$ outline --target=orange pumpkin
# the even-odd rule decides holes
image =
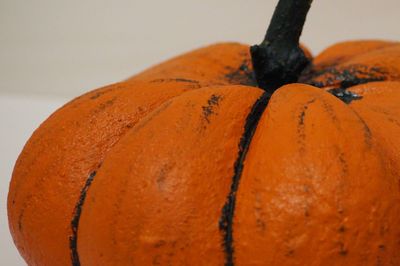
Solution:
[[[311,0],[280,0],[265,41],[251,49],[252,58],[248,46],[234,43],[217,44],[191,52],[163,63],[125,81],[92,91],[70,102],[55,112],[34,132],[18,159],[13,174],[8,200],[9,224],[16,246],[29,265],[296,265],[400,265],[400,259],[400,84],[400,43],[381,41],[355,41],[336,44],[312,59],[310,54],[296,46]]]

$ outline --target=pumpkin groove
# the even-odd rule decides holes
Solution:
[[[88,190],[93,181],[96,174],[96,171],[95,171],[91,173],[86,181],[85,185],[82,190],[78,201],[75,207],[73,218],[71,222],[71,226],[72,234],[70,237],[70,243],[71,261],[73,266],[78,266],[80,265],[79,256],[77,249],[77,236],[79,224],[79,221],[87,193]]]
[[[234,251],[233,242],[233,221],[236,199],[236,195],[243,169],[243,164],[246,158],[247,152],[260,118],[267,107],[270,97],[269,93],[265,92],[256,102],[253,106],[246,120],[244,127],[244,131],[239,144],[239,152],[234,167],[234,174],[232,178],[232,182],[230,191],[227,197],[227,201],[222,210],[222,213],[219,224],[220,230],[223,231],[224,239],[224,246],[226,258],[225,265],[233,265],[233,255]]]

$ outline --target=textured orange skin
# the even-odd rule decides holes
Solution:
[[[187,93],[164,104],[125,136],[110,153],[96,176],[96,182],[85,204],[87,211],[81,217],[78,237],[82,265],[191,265],[206,257],[205,265],[223,265],[224,257],[218,223],[223,205],[229,192],[233,167],[238,151],[238,144],[246,117],[254,101],[262,94],[261,90],[243,86],[226,86],[224,87],[212,87]],[[203,108],[212,96],[219,98],[218,104],[213,105],[214,111],[206,118],[203,113]],[[118,175],[118,180],[112,179]],[[212,133],[214,137],[208,137]]]
[[[395,156],[399,157],[399,139],[400,128],[397,124],[397,131],[388,132],[380,123],[370,123],[369,119],[364,121],[365,114],[339,101],[324,91],[308,85],[294,84],[282,87],[272,98],[268,108],[261,119],[256,133],[250,146],[237,197],[234,235],[236,252],[236,261],[239,265],[398,265],[400,261],[400,220],[399,165],[398,161],[391,165],[388,161],[394,157],[384,154],[388,152]],[[400,100],[400,82],[395,82],[397,92],[390,95],[392,103]],[[389,138],[388,141],[397,147],[382,146],[382,137]],[[361,101],[353,104],[369,108],[367,96],[365,102]],[[388,109],[399,118],[399,108],[391,109],[389,104]],[[381,82],[379,90],[387,90],[389,85]],[[365,86],[376,88],[374,83]]]
[[[233,83],[225,75],[242,64],[244,60],[248,60],[247,45],[233,44],[218,44],[195,51],[161,66],[140,74],[135,78],[90,92],[70,102],[51,115],[34,133],[25,146],[15,165],[8,198],[9,224],[14,241],[25,260],[31,265],[71,265],[69,239],[71,232],[71,221],[77,200],[89,174],[98,169],[108,152],[120,138],[142,118],[166,101],[183,93],[213,83],[221,85]],[[197,82],[178,81],[175,79],[192,79]],[[199,68],[187,68],[193,64]]]
[[[383,48],[387,48],[398,44],[398,42],[392,42],[376,40],[360,40],[358,41],[351,41],[338,43],[333,45],[327,49],[317,56],[314,60],[314,65],[324,65],[322,66],[330,65],[333,63],[343,62],[356,57],[359,55],[367,54],[375,50],[375,51],[379,50]]]
[[[87,93],[62,107],[38,128],[26,145],[15,166],[8,199],[9,223],[16,245],[29,265],[71,265],[69,240],[74,209],[86,180],[92,171],[98,172],[89,190],[79,223],[78,248],[81,265],[104,265],[191,264],[220,265],[224,263],[223,237],[218,228],[218,221],[229,190],[239,143],[247,115],[262,91],[254,86],[238,86],[249,82],[246,77],[251,69],[239,70],[241,65],[249,62],[248,46],[236,44],[219,44],[194,51],[162,64],[120,83]],[[347,105],[327,92],[308,85],[292,84],[277,90],[261,119],[249,148],[238,192],[234,223],[234,262],[239,265],[378,265],[399,265],[400,233],[399,177],[400,173],[400,106],[400,47],[398,43],[367,41],[338,44],[328,49],[314,59],[315,71],[331,67],[344,68],[356,64],[369,68],[378,66],[385,69],[383,82],[372,82],[348,88],[363,97]],[[313,81],[324,83],[325,90],[335,87],[342,80],[331,73],[313,74]],[[213,96],[221,96],[208,115],[204,112]]]

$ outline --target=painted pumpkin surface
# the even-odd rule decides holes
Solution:
[[[400,265],[400,42],[360,40],[335,44],[314,57],[303,47],[296,46],[294,72],[275,80],[276,68],[269,74],[258,66],[257,55],[265,66],[265,59],[260,51],[269,45],[250,46],[236,43],[221,43],[198,49],[167,61],[124,81],[89,92],[66,104],[50,116],[33,134],[25,146],[15,165],[8,198],[9,225],[16,245],[28,265]],[[281,0],[274,15],[271,26],[283,20],[282,9],[305,17],[311,2],[302,0],[291,1]],[[278,43],[289,52],[283,53],[288,66],[292,49]],[[270,26],[268,40],[277,35]],[[288,31],[299,27],[288,25]]]

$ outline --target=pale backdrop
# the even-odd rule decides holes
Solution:
[[[0,91],[10,91],[22,93],[42,93],[62,95],[72,97],[90,89],[121,80],[145,68],[170,57],[203,45],[219,41],[236,41],[253,44],[261,40],[277,0],[113,0],[0,0]],[[339,40],[363,38],[400,39],[400,0],[314,0],[302,40],[315,52]]]

